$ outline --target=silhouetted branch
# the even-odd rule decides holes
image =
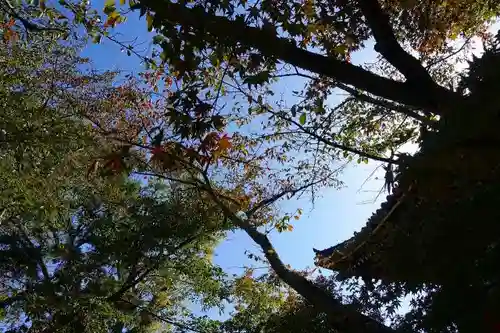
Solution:
[[[375,50],[381,54],[385,59],[405,76],[407,80],[417,82],[434,85],[435,84],[428,72],[422,65],[419,60],[414,57],[403,49],[397,40],[390,23],[388,15],[383,12],[378,0],[358,0],[359,5],[366,20],[368,25],[371,29],[376,42]]]
[[[349,93],[359,100],[391,110],[405,115],[419,121],[424,124],[433,127],[435,126],[435,123],[429,120],[429,119],[415,111],[414,111],[407,107],[402,105],[398,105],[389,101],[378,99],[372,97],[362,93],[353,88],[348,86],[341,83],[337,83],[337,86],[343,90]]]
[[[242,229],[251,237],[254,242],[260,246],[271,266],[279,278],[290,286],[309,302],[327,315],[327,319],[331,326],[340,331],[347,333],[357,333],[361,332],[372,333],[392,333],[401,332],[392,329],[362,314],[351,306],[342,303],[298,273],[287,268],[281,259],[267,236],[261,232],[248,220],[244,220],[235,215],[218,197],[216,193],[211,189],[209,177],[204,175],[205,180],[207,183],[207,190],[212,198],[228,217],[230,217],[234,224]],[[277,200],[275,195],[274,200]]]
[[[253,206],[253,207],[246,212],[247,217],[250,218],[255,212],[264,207],[270,205],[280,199],[286,195],[294,196],[296,194],[313,186],[325,181],[327,179],[322,177],[322,179],[311,182],[297,188],[292,188],[281,192],[261,201]]]
[[[339,81],[378,96],[404,104],[426,109],[430,109],[439,114],[444,110],[438,109],[443,106],[433,98],[428,98],[415,92],[415,87],[410,84],[396,81],[380,76],[348,62],[325,56],[297,47],[293,41],[279,37],[260,28],[248,26],[244,22],[234,21],[224,17],[209,14],[199,6],[189,8],[181,4],[167,1],[141,0],[137,8],[144,6],[155,12],[159,19],[193,28],[202,33],[208,33],[217,37],[226,43],[237,43],[256,48],[263,54],[277,58],[300,68],[335,79]]]
[[[362,157],[381,162],[397,165],[401,164],[399,161],[381,156],[379,156],[364,152],[358,149],[344,145],[328,139],[310,130],[298,122],[293,119],[289,117],[285,116],[283,112],[276,112],[266,105],[260,102],[259,106],[263,109],[272,114],[297,126],[301,131],[328,146],[355,154]],[[234,87],[240,90],[240,92],[248,97],[249,95],[245,92],[239,87]]]

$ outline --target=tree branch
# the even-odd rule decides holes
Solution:
[[[291,122],[300,128],[300,129],[320,142],[324,143],[325,145],[329,146],[345,151],[352,153],[365,158],[377,161],[396,165],[400,165],[402,163],[397,160],[380,156],[373,155],[369,153],[364,152],[355,148],[352,148],[338,143],[327,139],[308,129],[307,129],[299,123],[292,119],[288,118],[284,118]]]
[[[424,67],[428,70],[432,67],[453,57],[459,53],[466,48],[466,47],[471,41],[473,37],[474,36],[471,36],[466,39],[461,47],[447,55],[443,57],[430,62]]]
[[[377,0],[358,0],[359,5],[368,25],[371,29],[376,42],[375,47],[375,51],[379,52],[386,60],[405,76],[407,84],[412,87],[413,93],[421,99],[423,103],[431,107],[433,113],[442,114],[443,110],[437,110],[445,106],[450,106],[454,105],[453,100],[461,98],[457,94],[438,85],[432,78],[430,74],[423,66],[419,60],[404,50],[397,40],[390,23],[389,17],[383,10]],[[405,102],[392,99],[403,104],[410,104]],[[417,107],[420,105],[412,105]]]
[[[425,109],[431,109],[436,113],[443,112],[438,108],[442,106],[433,99],[428,98],[415,92],[415,88],[410,84],[396,81],[374,74],[358,66],[353,65],[347,62],[325,56],[299,48],[291,41],[259,28],[248,26],[244,22],[234,21],[224,17],[209,14],[199,6],[189,8],[177,3],[167,1],[141,0],[138,8],[143,6],[155,12],[158,18],[176,24],[193,28],[204,34],[208,33],[227,43],[233,44],[237,43],[256,48],[265,55],[274,57],[298,67],[315,73],[329,77],[381,97],[401,103]]]
[[[171,325],[175,326],[180,329],[184,332],[190,332],[205,333],[205,331],[199,330],[195,328],[176,321],[170,319],[157,314],[145,307],[139,307],[141,310],[146,312],[153,317],[165,323],[171,324]],[[122,301],[131,305],[135,306],[137,305],[130,301],[120,297],[120,301]]]
[[[378,0],[358,0],[359,5],[368,25],[371,29],[376,42],[375,49],[378,52],[392,65],[404,75],[408,81],[418,82],[422,83],[436,85],[431,77],[422,65],[419,60],[414,57],[403,49],[397,40],[390,23],[388,15],[383,12]]]
[[[27,247],[30,249],[30,252],[27,252],[23,249],[28,256],[36,256],[35,260],[41,271],[44,278],[44,283],[50,283],[51,278],[46,265],[45,265],[41,251],[41,248],[37,247],[31,240],[27,231],[21,221],[15,221],[17,222],[11,221],[12,225],[18,229],[23,237]]]
[[[325,145],[333,147],[340,150],[349,152],[365,158],[381,162],[388,163],[396,165],[400,165],[402,163],[397,160],[380,156],[373,155],[369,153],[364,152],[358,149],[346,146],[333,141],[329,140],[322,136],[310,130],[302,125],[298,122],[289,117],[285,117],[281,112],[275,112],[268,109],[268,112],[277,116],[285,120],[290,122],[296,126],[305,133],[309,135]]]
[[[337,330],[347,333],[357,333],[361,332],[372,333],[395,333],[401,331],[396,331],[360,313],[350,306],[342,303],[298,273],[291,270],[286,267],[280,258],[267,236],[261,232],[247,220],[244,220],[235,215],[218,197],[211,187],[208,177],[204,175],[207,185],[206,189],[214,201],[223,211],[226,216],[232,220],[235,225],[242,229],[251,237],[254,242],[260,246],[271,266],[278,276],[281,279],[319,310],[327,314],[329,323]],[[276,195],[274,200],[278,200],[281,197]],[[264,200],[268,205],[273,201]]]
[[[117,291],[107,298],[113,300],[120,298],[123,294],[136,285],[144,280],[149,274],[160,266],[163,261],[159,260],[144,271],[134,279],[130,282],[126,283]],[[177,251],[185,247],[197,239],[200,235],[195,235],[185,240],[178,245],[168,250],[169,254],[172,254]]]
[[[409,108],[402,105],[398,105],[391,102],[374,98],[368,95],[362,93],[342,83],[337,83],[337,86],[341,89],[349,93],[356,98],[362,101],[394,111],[405,115],[419,121],[423,124],[427,125],[431,127],[435,127],[435,123],[430,120],[424,116],[414,111]]]
[[[282,112],[275,112],[267,105],[263,103],[259,103],[259,106],[264,110],[278,117],[295,125],[300,130],[305,134],[310,136],[328,146],[355,154],[362,157],[381,162],[388,163],[396,165],[402,164],[397,160],[392,159],[367,153],[355,148],[346,146],[342,144],[329,140],[322,136],[312,131],[300,124],[300,123],[289,117],[284,116]],[[233,86],[237,89],[243,94],[248,97],[252,97],[247,93],[239,86]],[[344,100],[340,105],[345,102]]]
[[[275,202],[283,197],[288,194],[292,196],[310,187],[320,183],[326,180],[326,178],[322,178],[322,179],[306,184],[300,187],[287,190],[281,192],[269,198],[262,200],[246,212],[246,216],[249,218],[258,210]]]
[[[350,306],[342,303],[317,286],[301,275],[287,268],[282,261],[266,235],[260,232],[248,222],[235,218],[239,221],[236,222],[252,239],[256,243],[260,246],[271,266],[277,275],[310,303],[319,310],[327,314],[329,323],[335,328],[342,332],[349,333],[357,333],[361,332],[374,333],[394,333],[396,331],[358,312]]]
[[[34,31],[39,32],[43,31],[64,32],[62,29],[54,27],[47,27],[39,25],[35,23],[30,22],[29,20],[24,18],[18,13],[17,13],[12,5],[8,0],[3,0],[6,8],[7,7],[6,11],[4,8],[4,11],[11,15],[14,18],[21,22],[26,31]],[[5,6],[0,6],[0,8],[3,7]]]

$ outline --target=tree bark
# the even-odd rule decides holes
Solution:
[[[251,237],[254,242],[260,246],[272,268],[276,273],[278,277],[292,288],[320,311],[325,313],[331,326],[342,333],[408,333],[407,331],[395,330],[359,312],[348,305],[342,303],[298,273],[287,268],[282,261],[267,236],[261,232],[247,220],[244,220],[236,215],[219,199],[217,195],[210,186],[208,177],[204,175],[207,186],[205,189],[215,202],[222,210],[225,216],[231,219],[235,225],[243,230]],[[272,203],[283,196],[282,193],[274,196],[255,206],[259,208]],[[256,209],[247,210],[247,217],[251,218]]]
[[[364,332],[369,333],[404,333],[401,331],[397,331],[367,316],[360,313],[348,305],[343,304],[302,276],[286,267],[283,263],[266,235],[260,232],[253,226],[247,222],[236,217],[232,220],[251,237],[253,241],[260,246],[271,266],[281,280],[282,280],[295,290],[311,304],[321,311],[327,314],[329,322],[334,328],[344,333],[360,333]]]
[[[378,0],[358,0],[359,6],[372,32],[376,42],[375,50],[379,53],[407,79],[407,84],[412,86],[415,94],[419,95],[421,99],[426,99],[429,105],[433,105],[437,108],[443,107],[443,102],[453,98],[455,94],[447,89],[437,84],[419,60],[404,50],[398,41],[390,24],[389,16],[383,11]],[[436,113],[440,114],[434,110],[427,110]]]
[[[377,96],[403,104],[423,109],[438,114],[443,114],[443,107],[449,103],[442,103],[449,98],[456,97],[442,87],[439,96],[440,100],[421,92],[419,87],[409,82],[401,82],[385,78],[344,61],[328,57],[297,47],[295,43],[263,29],[249,26],[242,21],[231,20],[227,18],[210,14],[200,7],[189,8],[179,4],[167,1],[149,0],[140,0],[140,5],[154,12],[158,19],[196,29],[202,34],[209,34],[220,39],[222,43],[228,43],[232,45],[238,43],[258,49],[264,55],[275,57],[283,61],[311,72],[329,77]]]

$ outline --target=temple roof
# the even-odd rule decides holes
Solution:
[[[391,248],[402,245],[401,240],[408,238],[404,230],[395,229],[395,223],[400,224],[400,219],[407,208],[408,203],[405,202],[407,195],[403,196],[400,191],[396,190],[396,194],[391,194],[386,197],[386,201],[382,203],[380,208],[376,210],[368,220],[366,225],[360,231],[355,233],[353,237],[341,243],[326,249],[322,250],[316,252],[316,264],[322,267],[340,272],[342,276],[347,277],[355,276],[382,279],[390,277],[390,273],[385,266],[390,266],[391,261],[397,260],[397,258],[391,258]]]
[[[423,283],[438,283],[452,274],[466,274],[467,270],[474,270],[479,259],[483,257],[487,247],[500,243],[500,211],[497,207],[500,202],[500,150],[495,146],[474,143],[449,145],[448,133],[444,130],[423,141],[421,148],[414,156],[406,157],[399,167],[397,186],[368,220],[365,226],[348,240],[327,249],[316,251],[316,265],[337,271],[341,277],[361,277],[392,282],[398,281],[417,285]],[[477,128],[478,137],[486,133],[485,141],[500,142],[500,133]],[[450,258],[460,257],[460,265],[450,267]]]
[[[436,125],[420,138],[420,149],[414,156],[403,156],[399,161],[397,171],[397,185],[393,194],[389,195],[379,209],[369,218],[365,227],[349,239],[328,249],[317,251],[316,262],[319,266],[338,271],[341,277],[361,277],[391,282],[403,282],[416,286],[426,282],[455,285],[457,279],[462,279],[462,286],[500,284],[500,168],[500,96],[497,91],[500,78],[500,41],[493,49],[487,49],[481,58],[475,58],[470,62],[468,71],[459,84],[463,92],[469,92],[463,100],[441,115]]]

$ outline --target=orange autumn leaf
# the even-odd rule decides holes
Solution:
[[[165,80],[166,86],[168,87],[172,86],[173,82],[172,78],[169,76],[167,76]]]
[[[104,24],[104,26],[105,28],[110,27],[114,27],[114,26],[116,22],[116,18],[110,18],[112,17],[108,18]]]
[[[7,27],[4,33],[3,38],[5,42],[13,42],[17,40],[18,38],[18,34],[12,29],[8,27]]]
[[[15,20],[11,18],[7,23],[1,24],[0,23],[0,27],[6,28],[10,28],[14,26],[15,22]]]
[[[230,141],[230,137],[229,137],[226,135],[224,135],[219,141],[218,146],[219,144],[219,150],[223,150],[223,151],[231,148],[232,147],[232,143]]]

